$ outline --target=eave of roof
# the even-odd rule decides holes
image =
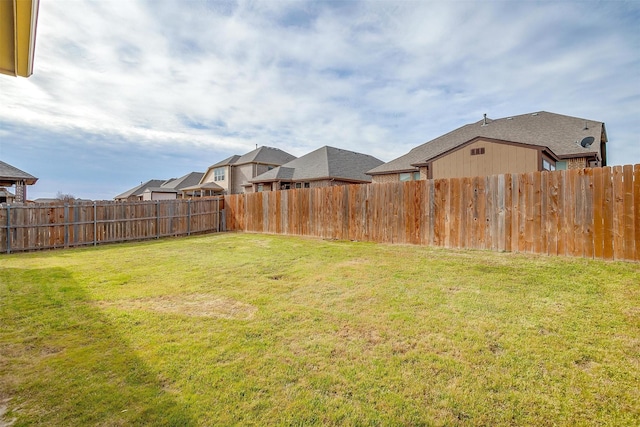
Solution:
[[[14,184],[12,181],[25,181],[27,185],[33,185],[39,179],[32,175],[17,168],[7,163],[0,161],[0,182],[11,182],[8,184],[1,184],[9,186]]]
[[[208,190],[220,191],[224,191],[224,188],[213,182],[208,182],[182,188],[180,191],[184,192],[187,191]]]
[[[20,0],[18,1],[0,1],[0,73],[14,76],[29,77],[33,72],[37,23],[39,7],[39,0]]]

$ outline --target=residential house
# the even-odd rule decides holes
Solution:
[[[187,191],[183,193],[183,189],[190,187],[199,183],[204,175],[202,172],[192,172],[179,178],[174,178],[166,181],[158,187],[149,187],[144,190],[142,196],[142,200],[171,200],[183,197],[188,197],[194,195]]]
[[[327,146],[325,146],[314,151],[255,177],[249,181],[253,186],[253,191],[262,191],[285,190],[295,188],[305,188],[324,187],[337,185],[371,183],[371,178],[365,172],[382,164],[382,161],[369,155]]]
[[[15,167],[4,162],[0,161],[0,187],[10,187],[15,186],[15,195],[12,195],[13,202],[18,203],[23,203],[27,201],[27,185],[33,185],[39,179]],[[9,196],[7,195],[4,202],[9,202]],[[6,189],[6,193],[10,194]],[[3,201],[0,198],[0,203]]]
[[[607,138],[604,123],[542,111],[534,113],[492,120],[486,117],[476,123],[468,124],[412,149],[409,153],[368,171],[374,183],[426,179],[481,176],[506,173],[522,173],[535,171],[606,166],[606,146]]]
[[[113,198],[117,201],[139,201],[143,200],[143,195],[145,190],[149,188],[156,188],[160,186],[167,181],[165,180],[152,179],[137,186]]]
[[[5,188],[4,187],[0,187],[0,203],[14,203],[15,201],[15,195],[10,192]]]
[[[182,190],[198,192],[202,195],[227,194],[236,194],[252,191],[252,186],[249,181],[259,175],[286,163],[296,158],[296,157],[277,148],[263,146],[241,156],[237,155],[232,156],[209,167],[198,185],[192,186]]]

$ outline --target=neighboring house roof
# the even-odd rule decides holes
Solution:
[[[372,175],[413,170],[417,164],[423,164],[468,142],[478,138],[485,138],[501,141],[518,143],[548,148],[557,158],[586,157],[593,156],[599,152],[601,139],[606,143],[606,135],[604,123],[596,121],[541,111],[541,112],[527,114],[493,120],[489,119],[466,125],[414,148],[408,153],[389,162],[368,171]],[[585,148],[578,143],[590,136],[594,138],[594,144]]]
[[[10,198],[15,196],[5,188],[4,187],[0,187],[0,195],[2,195]]]
[[[209,169],[216,168],[224,166],[227,166],[235,163],[241,156],[237,155],[232,155],[230,157],[210,166]]]
[[[295,159],[296,157],[284,151],[273,147],[263,146],[241,156],[237,155],[234,155],[215,164],[210,166],[209,169],[232,165],[236,166],[244,164],[253,163],[276,165],[281,165]]]
[[[144,190],[144,193],[171,193],[175,194],[178,193],[178,190],[172,188],[160,187],[149,187]]]
[[[187,187],[181,188],[181,191],[188,191],[207,190],[220,191],[224,191],[224,188],[220,186],[214,182],[207,182]]]
[[[155,188],[160,187],[167,181],[163,180],[152,179],[137,186],[115,197],[114,199],[126,199],[132,196],[141,196],[147,188]]]
[[[314,151],[255,177],[248,181],[253,183],[275,181],[294,181],[328,179],[337,179],[358,182],[371,182],[371,177],[364,172],[383,163],[381,160],[369,155],[332,147],[325,146]]]
[[[29,185],[33,185],[39,179],[15,167],[4,162],[0,161],[0,185],[4,185],[9,186],[14,185],[15,181],[25,181]]]
[[[166,181],[162,184],[161,188],[170,190],[179,191],[186,187],[189,187],[198,184],[204,175],[204,173],[200,172],[192,172],[179,178],[171,179]]]
[[[296,157],[284,151],[273,147],[263,146],[241,156],[235,161],[234,165],[240,165],[250,163],[255,163],[275,165],[282,165],[295,159]]]

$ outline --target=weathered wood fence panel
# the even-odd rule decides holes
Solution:
[[[321,237],[321,238],[359,240],[386,243],[404,243],[459,248],[482,249],[604,259],[640,260],[640,165],[611,167],[466,178],[328,187],[225,196],[227,229],[232,230]]]
[[[169,236],[189,235],[195,233],[223,231],[224,198],[205,198],[191,200],[175,200],[132,202],[93,202],[85,203],[0,205],[0,253],[73,247],[136,240],[152,239]]]

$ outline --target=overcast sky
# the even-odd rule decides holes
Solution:
[[[343,1],[321,2],[285,1],[208,1],[118,0],[83,1],[43,0],[40,5],[34,74],[28,79],[0,75],[0,159],[40,178],[28,191],[29,198],[54,197],[60,192],[91,199],[110,199],[145,180],[178,177],[192,171],[200,171],[232,154],[244,154],[259,145],[278,147],[298,157],[325,145],[367,153],[387,161],[460,126],[480,120],[484,112],[495,119],[542,110],[605,122],[609,139],[607,159],[610,165],[640,163],[640,1],[605,1]]]

